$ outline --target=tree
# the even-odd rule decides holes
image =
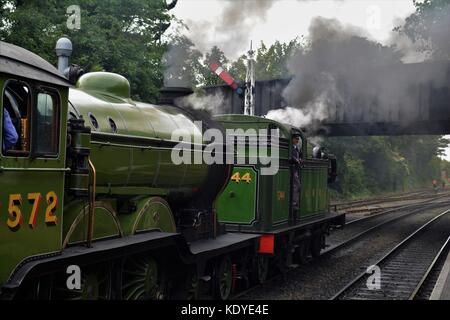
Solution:
[[[429,52],[434,59],[450,59],[450,46],[449,35],[448,33],[450,29],[450,0],[430,0],[418,1],[414,0],[416,11],[407,18],[406,18],[404,26],[403,26],[394,29],[405,34],[415,43],[416,43],[421,51]]]
[[[165,65],[164,80],[165,86],[180,87],[195,87],[200,83],[203,73],[204,66],[201,63],[202,55],[200,51],[195,48],[191,40],[185,36],[180,34],[178,35],[172,35],[170,41],[167,46],[167,50],[163,57],[163,64]]]
[[[203,62],[202,75],[202,85],[208,86],[215,85],[220,85],[224,82],[214,73],[210,70],[209,65],[212,63],[218,63],[222,68],[229,69],[229,61],[222,50],[218,46],[213,46],[210,51],[206,53]]]
[[[268,49],[262,41],[256,53],[256,58],[255,75],[257,80],[266,80],[276,78],[285,78],[292,74],[287,68],[288,62],[295,53],[303,47],[297,39],[295,39],[287,43],[281,43],[277,41],[272,45]]]
[[[231,75],[236,79],[241,81],[245,81],[246,75],[247,66],[246,59],[247,61],[247,56],[242,54],[239,58],[231,63],[230,72]]]
[[[118,0],[105,1],[99,0],[78,0],[77,4],[81,11],[80,29],[68,29],[67,24],[68,17],[67,8],[74,3],[69,0],[38,0],[34,1],[12,0],[0,0],[0,9],[2,16],[0,20],[0,39],[23,47],[41,56],[56,65],[56,57],[54,50],[57,39],[64,35],[69,37],[75,46],[71,62],[83,66],[86,71],[104,70],[121,74],[130,80],[133,97],[139,99],[155,101],[158,94],[158,90],[162,85],[162,69],[161,58],[165,50],[165,46],[160,39],[161,35],[170,24],[171,16],[168,12],[170,8],[164,0],[130,0],[126,2]]]
[[[260,42],[260,47],[256,48],[255,61],[255,76],[256,80],[265,80],[277,78],[288,78],[292,73],[288,70],[287,65],[290,58],[299,50],[303,50],[304,43],[301,43],[297,38],[287,43],[282,43],[277,41],[268,48],[264,42]],[[242,55],[235,61],[231,65],[230,73],[238,79],[244,81],[246,76],[246,65],[247,55]]]
[[[394,137],[331,137],[325,139],[323,145],[332,153],[336,155],[338,162],[338,174],[340,178],[334,187],[341,195],[347,198],[358,197],[385,192],[397,191],[430,186],[433,179],[440,179],[441,170],[450,167],[447,162],[438,158],[449,141],[439,136],[396,136]]]

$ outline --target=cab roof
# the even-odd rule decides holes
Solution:
[[[0,41],[0,73],[4,73],[27,78],[61,86],[70,86],[70,84],[66,78],[51,64],[39,56],[23,48],[6,42]]]
[[[257,123],[269,123],[276,124],[284,133],[286,137],[290,136],[292,132],[298,132],[304,139],[305,137],[304,132],[296,127],[288,124],[279,122],[268,118],[258,116],[254,116],[239,114],[221,114],[213,117],[214,119],[223,123],[243,124],[248,123],[246,124]]]

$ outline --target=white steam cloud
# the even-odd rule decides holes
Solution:
[[[419,107],[431,86],[438,87],[443,86],[447,80],[446,71],[434,64],[420,64],[406,67],[405,62],[422,62],[431,56],[430,52],[418,49],[424,42],[413,42],[404,34],[398,34],[391,39],[391,46],[386,46],[367,38],[363,30],[343,24],[336,20],[318,17],[313,19],[309,29],[310,47],[305,51],[299,52],[288,62],[288,67],[294,76],[283,92],[283,97],[289,107],[282,109],[272,110],[265,116],[269,118],[301,127],[318,131],[322,120],[334,120],[345,123],[376,122],[388,118],[405,125],[414,120],[421,120],[422,115]]]
[[[267,13],[277,0],[248,0],[244,1],[228,0],[223,0],[224,8],[220,17],[214,23],[200,22],[190,20],[186,21],[190,31],[189,36],[200,51],[205,52],[211,48],[214,44],[220,46],[227,56],[234,57],[243,47],[248,46],[250,41],[249,36],[249,31],[256,25],[265,21],[267,17]],[[210,34],[214,34],[215,39],[211,39]],[[213,33],[209,32],[214,29]]]
[[[217,93],[205,95],[202,95],[198,93],[192,93],[194,94],[176,99],[175,103],[181,107],[189,107],[193,108],[197,110],[203,110],[213,115],[220,114],[223,106],[224,97],[222,93]]]

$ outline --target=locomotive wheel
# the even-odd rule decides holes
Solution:
[[[311,254],[313,258],[316,258],[320,256],[320,254],[322,247],[322,234],[317,234],[319,235],[315,235],[312,239],[311,246]]]
[[[165,296],[165,292],[167,288],[162,270],[156,261],[156,260],[150,257],[142,256],[135,256],[130,258],[125,264],[122,277],[122,298],[126,300],[162,300]]]
[[[258,284],[263,284],[267,279],[269,272],[269,261],[270,263],[269,257],[268,257],[264,255],[258,255],[256,259],[256,280]]]
[[[179,300],[197,300],[199,296],[200,288],[200,283],[197,274],[196,270],[188,271],[186,275],[181,277],[177,279],[171,283],[172,285],[170,289],[170,299]]]
[[[308,261],[308,257],[310,252],[310,243],[309,239],[305,239],[301,241],[295,252],[295,255],[298,262],[302,264],[306,263]]]
[[[81,285],[80,289],[68,289],[66,281],[67,281],[69,275],[65,274],[58,276],[52,294],[52,299],[75,300],[110,300],[112,296],[112,272],[111,265],[107,263],[93,266],[81,267]]]
[[[40,278],[30,279],[26,280],[19,288],[17,292],[11,295],[11,299],[20,300],[51,300],[51,291],[52,280],[50,276],[45,276]]]
[[[187,300],[196,300],[198,299],[200,286],[199,280],[197,274],[193,272],[189,276],[188,282],[189,281],[188,285]]]
[[[215,282],[215,294],[217,299],[226,300],[228,299],[231,293],[232,285],[232,265],[230,257],[226,256],[221,259],[220,263],[216,265]]]

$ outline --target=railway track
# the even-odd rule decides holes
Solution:
[[[335,233],[327,239],[332,242],[330,243],[328,248],[323,251],[322,254],[327,254],[337,250],[344,246],[348,245],[386,225],[406,217],[420,212],[426,209],[430,209],[450,204],[450,201],[437,202],[435,201],[445,196],[440,196],[442,197],[432,199],[428,201],[387,210],[370,216],[350,221],[346,224],[344,229],[339,233]],[[402,211],[406,211],[403,214]]]
[[[450,249],[450,235],[449,237],[443,246],[424,275],[410,298],[414,300],[429,300],[433,291],[435,285],[441,272],[447,256]]]
[[[372,280],[371,275],[364,270],[362,273],[352,280],[331,299],[414,299],[423,287],[437,262],[443,254],[448,248],[449,242],[450,208],[424,224],[409,235],[402,241],[374,264],[381,269],[379,288],[375,283],[371,290],[367,283]]]
[[[367,236],[383,227],[407,217],[415,214],[419,214],[423,211],[450,205],[450,201],[435,201],[447,196],[445,195],[427,201],[415,204],[403,206],[398,208],[387,210],[378,214],[354,220],[346,224],[346,228],[335,233],[336,235],[344,231],[348,231],[347,235],[335,238],[335,243],[331,245],[328,249],[322,251],[321,257],[325,257],[341,249],[344,249],[366,236]],[[264,284],[255,286],[234,294],[232,299],[238,299],[267,285],[278,282],[281,279],[287,275],[283,274],[276,274],[268,279]],[[430,282],[427,277],[423,282],[424,285]],[[393,216],[390,214],[394,214],[400,211],[400,214]],[[405,213],[401,213],[402,209],[407,211]],[[433,274],[431,270],[429,274]],[[420,292],[425,291],[421,289]],[[436,267],[432,270],[435,271]]]
[[[435,197],[435,192],[428,190],[423,190],[399,195],[397,195],[377,198],[352,201],[339,203],[340,202],[333,203],[329,206],[336,211],[349,213],[349,214],[357,212],[367,212],[371,213],[383,210],[385,208],[369,207],[371,206],[383,203],[396,202],[400,201],[415,200],[423,198]]]

